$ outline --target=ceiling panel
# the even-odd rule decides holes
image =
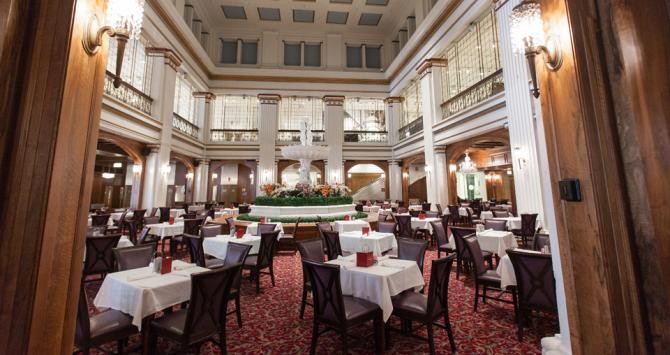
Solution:
[[[229,19],[247,19],[247,18],[244,6],[223,5],[221,7],[223,11],[226,18]]]
[[[347,22],[349,13],[347,12],[333,11],[328,11],[327,16],[326,22],[329,24],[346,24]]]
[[[293,12],[293,22],[313,23],[314,21],[314,10],[310,10],[294,9]]]
[[[279,8],[264,8],[259,7],[258,12],[260,20],[267,21],[281,21],[280,10]]]
[[[358,25],[372,26],[377,26],[381,20],[382,14],[374,13],[362,13],[359,19]]]

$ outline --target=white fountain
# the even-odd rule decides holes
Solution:
[[[328,159],[328,146],[317,146],[312,144],[312,134],[310,124],[307,120],[300,122],[300,144],[286,146],[281,148],[282,156],[288,159],[300,161],[299,176],[299,184],[311,184],[309,174],[311,161],[315,160]]]

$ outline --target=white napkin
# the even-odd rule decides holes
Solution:
[[[405,267],[404,265],[397,263],[397,260],[393,259],[389,259],[381,262],[380,265],[383,266],[398,269],[404,269]]]
[[[195,264],[184,264],[180,265],[174,265],[173,268],[174,271],[184,270],[192,268],[196,266]]]
[[[130,282],[135,281],[141,280],[157,276],[160,274],[150,273],[148,274],[131,275],[127,276],[126,280]]]

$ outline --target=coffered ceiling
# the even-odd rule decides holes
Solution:
[[[222,31],[275,31],[294,32],[362,34],[389,37],[400,22],[413,14],[414,6],[414,0],[201,0],[192,2],[198,16],[206,22],[211,29]]]

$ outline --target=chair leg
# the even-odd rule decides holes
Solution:
[[[241,296],[240,295],[241,291],[238,291],[237,295],[235,298],[236,315],[237,319],[238,327],[241,328],[242,326],[241,308],[240,305],[241,304],[240,300]]]
[[[380,310],[373,321],[375,336],[375,352],[380,354],[383,353],[384,347],[384,327],[383,316]]]
[[[149,354],[153,355],[154,354],[156,353],[157,343],[158,338],[156,334],[154,332],[150,332],[149,337],[149,344],[148,349],[149,347]]]
[[[445,327],[447,331],[450,345],[452,353],[454,353],[457,351],[453,333],[451,325],[447,314],[444,315]]]
[[[313,328],[311,344],[310,351],[310,355],[315,355],[316,351],[317,341],[319,331],[319,327],[318,324],[315,319],[313,322]]]
[[[482,300],[483,303],[486,303],[487,295],[486,297],[487,287],[486,285],[483,285],[483,289]]]
[[[346,329],[345,331],[343,331],[341,335],[342,341],[342,351],[344,355],[347,355],[348,353],[348,338],[346,333]]]
[[[474,307],[474,312],[477,312],[478,301],[479,297],[479,285],[475,280],[475,284]]]
[[[119,339],[121,340],[117,340],[117,354],[122,354],[124,350],[124,347],[125,339]]]
[[[307,294],[307,290],[305,286],[303,286],[302,299],[300,309],[300,313],[299,317],[300,319],[304,319],[304,313],[306,305]]]
[[[273,288],[275,285],[275,279],[273,269],[272,263],[269,267],[270,275]]]
[[[429,351],[431,355],[435,355],[435,349],[433,333],[433,326],[432,322],[430,322],[426,325],[427,327],[427,337],[429,345]]]
[[[256,292],[257,294],[260,293],[260,270],[256,269],[254,273],[254,275],[256,283]]]
[[[385,344],[386,350],[389,350],[391,347],[391,331],[390,320],[386,322],[384,326],[385,328],[385,335],[384,340],[385,338]]]
[[[219,347],[220,347],[221,354],[223,355],[227,354],[227,346],[226,337],[225,324],[224,324],[221,329],[219,337],[220,337]]]

